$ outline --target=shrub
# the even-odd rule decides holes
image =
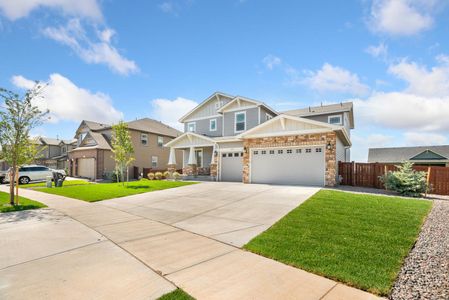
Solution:
[[[163,174],[163,177],[167,179],[170,179],[171,177],[171,172],[167,171],[166,170]]]
[[[172,173],[172,175],[173,179],[178,180],[180,179],[181,175],[179,173],[175,171],[175,172]]]
[[[162,179],[163,174],[160,172],[156,172],[155,175],[155,179],[160,180]]]
[[[389,190],[395,191],[404,196],[419,197],[426,192],[428,188],[426,178],[427,175],[426,172],[419,172],[412,169],[413,163],[409,162],[405,162],[399,166],[397,171],[390,171],[385,175],[380,178],[385,185],[385,187]]]
[[[147,174],[148,179],[153,180],[155,178],[155,174],[151,172]]]

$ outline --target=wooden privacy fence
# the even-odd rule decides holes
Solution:
[[[339,166],[338,171],[341,185],[346,185],[376,188],[383,189],[385,188],[379,177],[384,175],[387,171],[394,171],[398,168],[393,164],[371,163],[339,162]],[[431,193],[443,195],[449,195],[449,167],[431,166],[430,167],[424,166],[412,166],[417,171],[421,171],[428,172],[428,178],[431,189]]]

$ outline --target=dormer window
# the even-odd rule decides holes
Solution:
[[[334,116],[329,116],[328,118],[328,122],[329,124],[338,125],[342,125],[342,116],[340,115],[332,115]]]
[[[188,123],[187,126],[187,131],[190,132],[195,132],[196,130],[196,123],[194,122],[190,122],[192,123]]]
[[[236,133],[245,131],[246,129],[246,113],[244,112],[236,112],[235,115],[235,131]]]

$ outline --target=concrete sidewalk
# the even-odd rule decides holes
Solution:
[[[0,214],[0,234],[7,236],[18,236],[25,234],[25,240],[2,240],[1,249],[14,249],[0,265],[0,298],[10,299],[31,298],[40,299],[83,298],[154,299],[178,286],[197,299],[379,299],[373,295],[240,249],[232,244],[214,239],[216,230],[211,230],[209,235],[191,232],[182,228],[181,220],[188,215],[187,211],[173,211],[174,218],[168,222],[158,221],[159,208],[144,206],[169,201],[177,195],[198,192],[201,188],[186,187],[144,194],[98,203],[90,203],[29,190],[22,190],[20,195],[42,202],[58,211],[47,209],[33,211],[33,215],[21,220],[20,213]],[[50,220],[55,216],[57,220],[42,221],[36,218],[47,214]],[[231,213],[235,210],[231,208],[220,210],[220,214]],[[138,213],[142,210],[156,209],[157,213]],[[247,192],[245,185],[239,185],[241,194]],[[216,182],[215,188],[227,187]],[[251,209],[244,202],[241,209]],[[20,232],[8,232],[8,230],[23,230]],[[228,186],[234,192],[237,187]],[[263,191],[265,187],[254,185]],[[33,252],[33,244],[38,251]],[[192,199],[198,195],[191,194]]]

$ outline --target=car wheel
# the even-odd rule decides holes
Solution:
[[[19,183],[22,184],[27,184],[31,181],[30,180],[28,177],[24,176],[25,177],[20,177],[19,179]]]

